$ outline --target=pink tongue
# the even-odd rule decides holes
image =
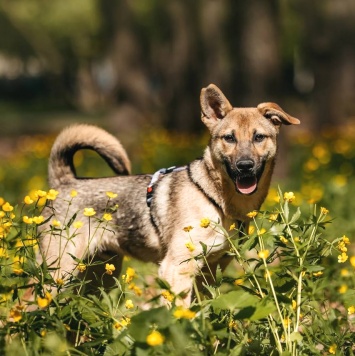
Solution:
[[[247,177],[249,178],[237,179],[236,182],[236,186],[239,191],[243,194],[250,194],[254,192],[256,190],[257,186],[257,179],[254,177]]]

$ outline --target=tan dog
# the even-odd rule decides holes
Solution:
[[[227,230],[232,223],[249,223],[247,213],[259,209],[268,192],[277,152],[276,140],[281,124],[299,124],[299,120],[289,115],[274,103],[263,103],[254,108],[233,108],[221,91],[213,84],[201,91],[202,120],[210,132],[211,138],[202,158],[170,173],[152,175],[129,176],[130,164],[126,154],[119,142],[106,132],[94,126],[78,125],[67,128],[59,135],[52,149],[49,166],[49,185],[60,192],[60,197],[53,202],[53,210],[49,209],[47,215],[53,214],[56,219],[63,222],[70,219],[82,220],[86,224],[76,233],[72,223],[68,232],[54,233],[43,236],[41,247],[42,254],[49,264],[58,268],[53,274],[61,278],[74,271],[77,264],[72,255],[80,259],[98,253],[107,253],[116,258],[116,273],[124,254],[129,255],[144,261],[152,261],[159,264],[159,276],[168,282],[175,293],[185,292],[184,305],[190,304],[193,280],[204,267],[204,260],[191,258],[202,253],[201,241],[207,247],[206,258],[212,272],[230,247],[226,238],[212,229],[200,227],[201,218],[207,218],[222,225]],[[120,176],[95,179],[76,178],[73,162],[73,154],[81,148],[90,148],[98,152]],[[98,218],[116,204],[120,205],[108,229],[94,233],[94,219],[88,224],[89,219],[81,214],[85,207],[93,207]],[[71,190],[76,190],[78,194],[69,206],[64,200],[69,200]],[[117,192],[117,198],[111,199],[107,207],[107,191]],[[189,235],[195,249],[192,253],[185,245]],[[182,229],[187,226],[193,227],[188,236]],[[147,205],[147,186],[152,191],[148,195],[149,204]]]

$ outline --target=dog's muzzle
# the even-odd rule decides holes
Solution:
[[[254,193],[257,188],[258,179],[255,173],[255,161],[248,159],[243,160],[239,160],[236,164],[236,177],[235,182],[237,190],[242,194],[248,195]]]

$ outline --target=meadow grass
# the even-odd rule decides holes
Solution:
[[[351,220],[351,193],[355,187],[349,179],[352,172],[352,141],[345,135],[341,140],[328,134],[314,139],[306,135],[296,137],[291,150],[297,151],[291,171],[294,178],[287,183],[294,190],[283,192],[277,187],[273,187],[261,211],[249,213],[253,220],[247,235],[239,237],[240,233],[233,224],[226,232],[216,221],[201,216],[202,226],[224,235],[229,239],[232,262],[223,274],[219,269],[214,283],[205,281],[202,293],[197,293],[189,309],[175,305],[180,296],[174,295],[167,283],[156,278],[156,266],[127,258],[124,263],[122,276],[116,275],[113,261],[101,261],[103,273],[96,276],[99,285],[95,293],[84,293],[91,281],[83,281],[77,277],[77,272],[84,273],[97,261],[76,259],[76,269],[63,278],[59,276],[53,277],[53,267],[36,259],[40,237],[39,227],[46,222],[41,213],[49,200],[62,199],[68,204],[76,195],[65,197],[45,186],[45,167],[51,140],[30,138],[27,151],[21,150],[5,160],[0,173],[4,184],[0,206],[0,271],[1,275],[0,298],[0,353],[6,355],[24,354],[29,355],[311,355],[354,355],[355,293],[355,260],[352,235],[355,223]],[[69,239],[73,238],[67,226],[76,224],[73,234],[80,233],[81,223],[90,221],[92,234],[99,234],[110,227],[110,210],[100,217],[89,208],[60,222],[51,216],[50,227],[43,233],[64,235]],[[159,152],[177,149],[172,138],[160,141],[153,134],[145,162],[146,169],[154,172],[154,164],[149,168],[150,156],[159,156]],[[181,226],[181,242],[191,253],[191,259],[205,259],[209,248],[201,242],[203,253],[195,255],[196,247],[188,243],[189,230],[194,226]],[[34,285],[35,295],[33,302],[19,302],[21,296],[30,283]],[[110,278],[113,285],[108,291],[103,288],[103,280]],[[191,149],[186,140],[179,143],[181,151]],[[161,305],[162,299],[170,303],[170,308]],[[37,308],[30,312],[25,311],[32,305]],[[76,162],[87,161],[78,155]],[[12,173],[16,183],[9,179]]]

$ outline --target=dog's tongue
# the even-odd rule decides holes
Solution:
[[[245,178],[237,179],[236,182],[236,186],[240,193],[245,194],[250,194],[254,192],[256,190],[257,186],[257,181],[256,177],[243,177]]]

